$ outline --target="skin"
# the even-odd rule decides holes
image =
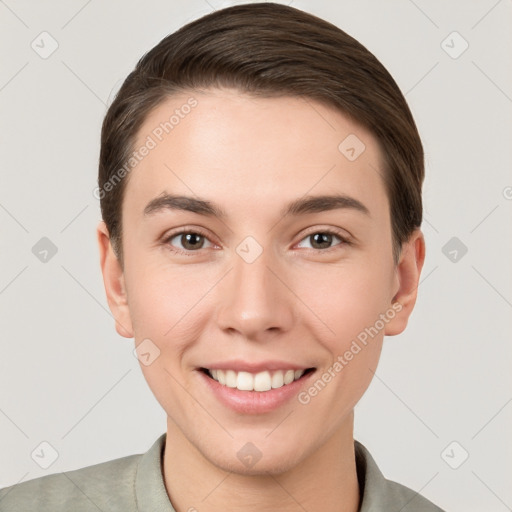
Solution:
[[[230,89],[212,89],[175,95],[153,110],[140,129],[136,147],[192,95],[199,103],[130,173],[122,207],[124,270],[114,255],[105,224],[100,221],[97,230],[101,267],[108,301],[119,335],[134,339],[137,346],[148,337],[161,353],[150,365],[140,365],[149,386],[168,416],[163,470],[166,489],[177,512],[184,512],[193,507],[201,511],[287,510],[330,511],[357,511],[360,497],[356,472],[353,435],[354,407],[370,384],[380,356],[384,336],[402,333],[414,306],[425,254],[424,237],[418,229],[403,246],[398,264],[393,263],[389,203],[382,179],[382,154],[372,134],[336,110],[315,101],[291,97],[255,98]],[[365,327],[373,326],[381,313],[388,311],[396,301],[402,310],[306,405],[294,398],[278,409],[261,415],[236,413],[222,404],[207,390],[196,368],[213,361],[237,358],[252,361],[279,359],[317,369],[318,376],[329,368]],[[207,199],[221,206],[229,216],[222,220],[184,211],[167,211],[144,217],[144,206],[164,191]],[[331,194],[336,191],[356,198],[369,209],[369,216],[351,208],[283,217],[279,214],[284,205],[305,195]],[[353,163],[337,149],[348,134],[356,134],[367,148]],[[235,249],[249,235],[264,249],[261,255],[249,265]],[[243,466],[236,453],[249,441],[263,454],[254,467]],[[200,229],[207,236],[190,249],[182,235],[166,240],[179,227],[188,232]],[[311,235],[336,228],[353,243],[345,244],[335,235],[323,247]],[[172,253],[171,247],[188,251],[189,256]]]

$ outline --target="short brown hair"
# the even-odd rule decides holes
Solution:
[[[394,262],[398,261],[402,244],[422,221],[422,185],[424,178],[424,158],[422,144],[413,118],[405,99],[393,78],[375,56],[356,40],[331,23],[298,9],[275,3],[256,3],[234,6],[219,10],[191,22],[165,38],[141,58],[124,82],[107,112],[102,127],[98,182],[102,216],[107,226],[114,251],[123,266],[121,206],[127,179],[123,177],[116,186],[105,187],[130,158],[139,129],[150,112],[173,94],[212,87],[229,87],[260,97],[293,96],[316,100],[335,108],[365,127],[376,136],[384,155],[384,181],[390,205]]]

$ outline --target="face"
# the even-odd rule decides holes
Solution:
[[[353,408],[368,387],[378,363],[384,335],[403,331],[413,304],[422,261],[421,234],[404,250],[398,267],[393,262],[389,203],[382,178],[382,155],[374,136],[339,112],[315,101],[289,97],[261,99],[227,89],[175,95],[153,111],[140,129],[136,146],[150,148],[129,175],[122,210],[124,267],[122,271],[108,246],[105,228],[98,228],[107,295],[121,335],[134,338],[140,349],[142,371],[154,395],[169,416],[169,424],[207,461],[226,470],[250,474],[290,469],[318,451],[335,435],[351,435]],[[256,466],[248,461],[261,457]]]

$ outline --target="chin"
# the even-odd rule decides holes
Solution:
[[[215,447],[202,452],[205,457],[215,466],[224,471],[240,475],[251,476],[259,476],[278,475],[293,469],[296,465],[300,463],[301,455],[296,448],[292,447],[286,448],[282,446],[274,447],[267,443],[267,447],[260,449],[254,444],[250,442],[243,444],[239,447],[240,443],[233,442],[233,450],[227,449],[220,451]]]

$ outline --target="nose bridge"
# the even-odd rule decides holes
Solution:
[[[267,251],[263,251],[254,261],[247,260],[242,256],[235,257],[233,279],[234,279],[235,291],[239,295],[237,299],[243,301],[247,300],[251,303],[255,304],[271,295],[272,284],[269,278],[272,274],[268,268],[272,263]]]
[[[267,331],[278,328],[286,330],[291,324],[292,312],[290,308],[292,303],[286,296],[287,292],[286,288],[274,274],[279,263],[273,260],[271,249],[263,250],[257,256],[254,251],[258,249],[249,240],[248,245],[241,244],[233,255],[232,270],[228,276],[221,293],[219,314],[218,319],[220,327],[224,329],[234,329],[246,338],[255,338]]]

